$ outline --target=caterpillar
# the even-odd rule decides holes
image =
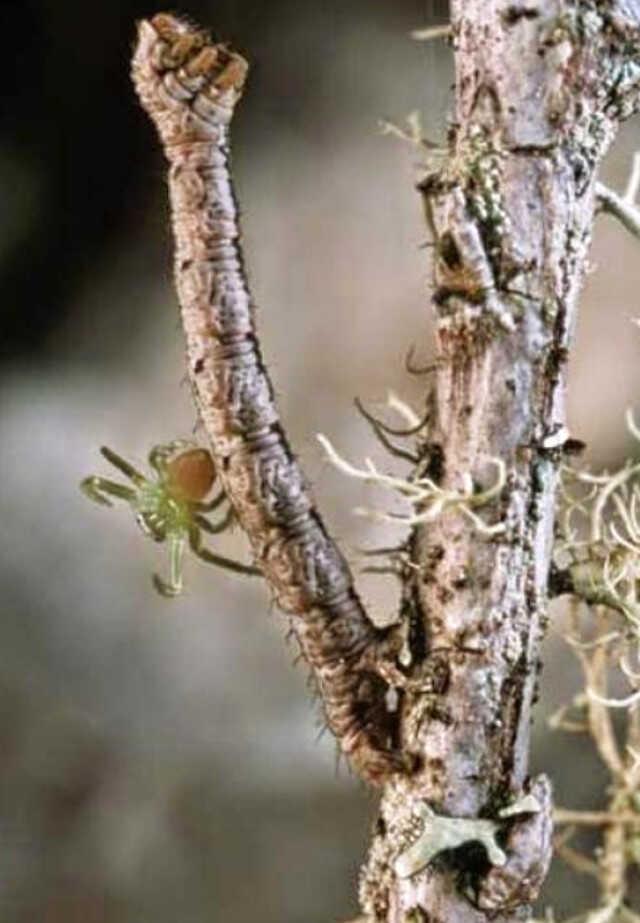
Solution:
[[[234,107],[241,96],[249,65],[240,55],[219,44],[212,44],[206,33],[173,16],[162,13],[140,23],[131,71],[138,97],[157,128],[169,166],[169,191],[175,247],[175,277],[187,347],[188,371],[198,411],[206,431],[219,477],[280,608],[289,614],[303,655],[313,672],[329,727],[354,770],[369,784],[381,784],[393,773],[404,770],[405,762],[395,747],[395,719],[384,704],[388,686],[375,669],[376,653],[384,645],[386,634],[371,623],[354,588],[349,568],[324,526],[281,426],[270,381],[262,358],[254,323],[254,306],[245,273],[236,201],[230,173],[228,135]]]

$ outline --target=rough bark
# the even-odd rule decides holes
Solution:
[[[291,613],[305,655],[316,674],[330,725],[356,769],[366,780],[385,785],[378,824],[361,881],[361,901],[368,920],[382,923],[474,923],[523,919],[544,878],[551,854],[551,790],[546,777],[528,778],[529,731],[545,615],[557,466],[568,437],[564,404],[566,364],[594,215],[594,191],[598,166],[621,120],[635,109],[639,68],[640,2],[546,0],[510,4],[496,0],[452,0],[452,31],[456,69],[456,98],[446,166],[426,176],[420,187],[435,245],[435,309],[437,317],[437,367],[433,427],[419,439],[420,462],[414,477],[427,476],[443,488],[467,494],[470,478],[479,495],[490,487],[499,460],[508,473],[499,497],[474,512],[503,531],[489,533],[453,507],[412,531],[399,624],[391,638],[373,629],[353,589],[350,574],[317,515],[282,431],[257,341],[240,248],[236,209],[227,167],[227,128],[246,73],[243,60],[171,16],[142,23],[133,72],[140,98],[159,128],[169,162],[178,285],[195,396],[220,476],[279,603]],[[385,704],[389,679],[399,691],[399,709],[388,714]]]
[[[437,319],[436,421],[425,446],[423,468],[446,487],[461,488],[464,475],[470,475],[480,491],[488,486],[491,458],[503,459],[509,472],[500,499],[483,512],[488,523],[504,522],[505,532],[487,539],[462,515],[451,513],[414,530],[404,599],[413,663],[402,710],[402,747],[422,762],[415,775],[395,778],[383,795],[381,819],[361,885],[362,902],[371,920],[441,923],[520,919],[538,892],[550,860],[550,790],[545,778],[528,779],[529,733],[543,631],[553,529],[556,471],[568,434],[565,418],[565,372],[594,214],[594,187],[598,166],[621,120],[634,109],[637,94],[640,4],[543,1],[510,5],[494,0],[458,0],[451,5],[456,75],[455,113],[449,136],[449,157],[443,170],[427,175],[420,186],[435,244],[435,308]],[[506,863],[491,866],[486,850],[469,845],[440,853],[425,867],[408,876],[406,860],[441,835],[441,826],[420,813],[423,804],[442,817],[499,819],[499,810],[528,791],[536,795],[539,811],[514,817],[497,835],[506,852]]]

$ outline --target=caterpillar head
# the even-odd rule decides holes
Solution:
[[[220,128],[230,121],[235,104],[241,96],[248,69],[246,60],[223,44],[213,44],[207,32],[193,27],[186,21],[169,14],[159,14],[148,20],[142,20],[138,25],[138,39],[132,62],[132,77],[139,98],[156,125],[165,146],[217,139]]]

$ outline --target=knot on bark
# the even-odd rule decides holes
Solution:
[[[493,866],[480,882],[473,902],[483,911],[500,912],[511,912],[523,905],[532,903],[537,897],[546,876],[552,856],[552,787],[546,775],[539,775],[525,787],[525,797],[538,804],[538,809],[531,812],[514,814],[504,845],[506,860],[501,866]],[[508,808],[501,816],[511,815]]]

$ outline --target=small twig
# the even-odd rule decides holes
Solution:
[[[603,646],[615,640],[619,640],[620,636],[620,631],[610,631],[590,641],[582,641],[569,635],[565,636],[567,643],[578,650],[587,651]]]
[[[435,26],[412,30],[410,33],[411,38],[418,41],[430,41],[441,38],[448,38],[452,36],[453,32],[450,24],[444,24]]]
[[[624,195],[624,199],[629,202],[635,202],[638,196],[638,193],[640,189],[640,152],[636,151],[633,156],[632,161],[632,165],[627,185]]]
[[[555,852],[575,871],[582,874],[586,874],[597,879],[600,877],[600,871],[597,863],[585,856],[577,850],[565,843],[555,843]]]
[[[392,455],[403,459],[415,465],[419,460],[417,455],[394,444],[388,437],[389,430],[384,422],[379,420],[365,408],[359,398],[355,398],[354,402],[358,411],[371,427],[376,437],[385,449]]]
[[[389,556],[401,554],[406,551],[406,547],[403,543],[399,545],[391,546],[385,546],[370,548],[362,548],[358,549],[359,554],[365,557]]]
[[[640,443],[640,428],[636,422],[632,408],[627,408],[625,415],[625,420],[628,430],[633,437]]]
[[[586,689],[588,704],[588,715],[591,733],[601,758],[615,779],[623,773],[623,760],[620,754],[610,716],[605,707],[606,698],[603,694],[606,690],[606,673],[607,665],[605,648],[599,647],[594,650],[589,658],[583,651],[578,655],[582,665],[586,683]]]
[[[365,574],[391,576],[393,576],[399,579],[403,579],[403,573],[401,568],[390,566],[379,566],[374,565],[361,568],[360,573]]]
[[[617,193],[602,183],[596,183],[596,196],[601,210],[612,215],[635,237],[640,239],[640,210],[633,202]]]
[[[601,696],[591,688],[587,688],[587,693],[590,699],[599,704],[611,708],[632,708],[640,702],[640,689],[626,697],[619,699],[609,698]]]
[[[584,707],[584,694],[578,694],[571,703],[560,706],[547,720],[548,726],[553,730],[561,730],[568,733],[589,733],[589,723],[584,719],[580,721],[567,718],[567,714],[571,708]]]
[[[629,812],[618,813],[605,811],[585,811],[556,808],[554,812],[554,823],[558,825],[566,825],[596,827],[618,824],[632,827],[640,826],[640,814]]]
[[[405,370],[409,373],[417,376],[431,374],[437,370],[437,360],[420,367],[413,364],[413,360],[415,356],[415,349],[414,345],[411,345],[408,350],[405,359]]]
[[[423,134],[421,118],[418,110],[414,110],[407,115],[406,120],[406,128],[389,119],[380,119],[378,123],[380,133],[384,136],[391,136],[408,143],[415,147],[425,149],[429,151],[442,151],[442,145],[428,139]]]
[[[424,418],[420,418],[410,405],[404,401],[393,391],[389,391],[387,398],[387,406],[391,409],[396,411],[399,415],[405,419],[412,431],[416,431],[424,425],[425,425],[430,413],[428,410]]]

